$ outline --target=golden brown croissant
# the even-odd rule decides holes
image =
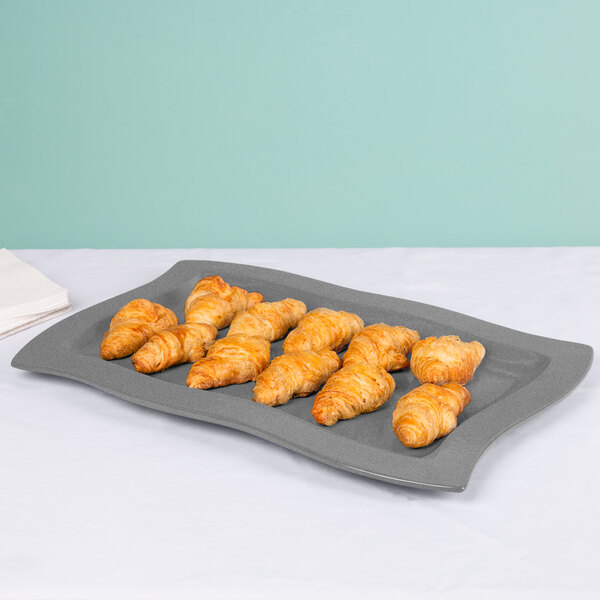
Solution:
[[[341,367],[341,361],[337,354],[333,351],[325,349],[317,352],[313,351],[306,351],[281,355],[275,358],[268,367],[257,376],[255,386],[253,390],[253,400],[269,406],[276,406],[287,403],[292,397],[306,396],[317,390],[328,378],[334,372]]]
[[[470,392],[464,387],[457,383],[448,383],[440,386],[430,383],[426,383],[414,389],[399,399],[393,413],[393,429],[400,441],[407,447],[416,448],[426,446],[435,440],[446,435],[455,429],[457,425],[457,417],[471,400]]]
[[[161,371],[172,366],[187,362],[194,362],[203,357],[214,339],[216,338],[218,331],[214,326],[203,323],[187,323],[163,330],[153,335],[132,357],[132,361],[136,370],[142,373],[152,373]]]
[[[255,379],[257,375],[268,366],[270,358],[270,342],[263,338],[238,334],[225,337],[216,341],[208,351],[206,357],[200,359],[192,365],[186,380],[187,386],[200,389],[206,389],[242,383]]]
[[[237,334],[243,334],[263,337],[272,342],[281,338],[291,329],[295,327],[306,312],[306,305],[298,300],[289,298],[276,302],[263,302],[255,305],[246,311],[240,312],[235,316],[230,326],[228,335]]]
[[[330,377],[315,398],[312,411],[313,417],[318,423],[329,426],[342,419],[349,419],[363,413],[373,412],[383,405],[391,396],[395,388],[395,382],[392,376],[382,368],[364,363],[356,363],[349,366],[345,366]]]
[[[407,367],[409,363],[406,356],[419,338],[419,332],[400,326],[390,326],[379,322],[379,324],[369,325],[354,335],[344,356],[343,361],[344,366],[361,362],[365,362],[374,366],[379,366],[388,371],[394,371]]]
[[[197,282],[185,303],[185,314],[186,322],[208,323],[220,329],[226,327],[230,324],[236,313],[248,309],[263,300],[262,294],[255,292],[250,293],[241,288],[227,284],[220,276],[214,276],[206,277]]]
[[[336,311],[326,308],[318,308],[307,313],[300,321],[296,329],[292,330],[284,340],[283,349],[285,353],[312,350],[331,349],[337,352],[341,351],[350,341],[353,335],[363,328],[364,324],[362,320],[358,315],[342,311]]]
[[[127,356],[133,353],[146,343],[150,337],[160,330],[177,325],[178,321],[176,315],[169,309],[160,304],[151,302],[145,299],[134,299],[119,310],[112,319],[108,330],[104,335],[100,348],[100,357],[106,360],[110,360]]]
[[[411,371],[421,383],[433,383],[440,385],[450,382],[465,384],[471,380],[476,369],[481,362],[485,354],[485,347],[477,341],[468,342],[462,342],[457,335],[438,337],[429,337],[415,343],[412,350],[411,365]]]

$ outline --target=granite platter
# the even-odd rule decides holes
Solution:
[[[181,261],[152,282],[76,313],[44,331],[25,346],[12,360],[13,367],[77,380],[141,406],[242,430],[337,468],[398,485],[450,491],[464,491],[472,471],[485,449],[503,432],[564,398],[579,384],[591,366],[593,349],[586,345],[531,335],[430,305],[359,291],[281,271],[233,263],[206,261]],[[392,413],[398,398],[419,384],[408,369],[394,374],[396,388],[393,397],[378,411],[328,427],[318,425],[311,416],[313,395],[273,409],[251,401],[253,382],[205,391],[190,389],[184,383],[190,364],[181,365],[155,375],[137,374],[128,358],[108,362],[98,358],[100,340],[116,310],[132,299],[142,297],[171,307],[183,323],[183,304],[198,278],[219,273],[228,283],[263,293],[266,302],[291,297],[304,301],[310,310],[321,306],[358,313],[367,324],[380,322],[402,325],[418,330],[422,336],[456,334],[464,340],[480,340],[488,351],[469,386],[473,399],[459,417],[459,426],[448,436],[423,449],[407,449],[396,439],[391,426]],[[272,343],[271,357],[282,354],[282,341]],[[219,337],[226,335],[227,329],[219,331]]]

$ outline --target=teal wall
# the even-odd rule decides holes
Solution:
[[[600,245],[600,222],[591,211],[600,198],[600,1],[348,1],[43,1],[0,1],[0,247],[231,247]]]

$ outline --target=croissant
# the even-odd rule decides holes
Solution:
[[[411,371],[421,383],[434,383],[439,385],[450,382],[456,382],[462,384],[469,382],[472,378],[476,369],[481,362],[485,354],[485,347],[476,340],[468,343],[462,342],[458,336],[451,335],[437,338],[429,337],[415,343],[412,350],[411,365]]]
[[[132,357],[133,365],[138,372],[145,373],[152,373],[162,371],[169,367],[186,362],[194,362],[203,357],[211,343],[216,338],[218,331],[214,326],[202,323],[187,323],[163,330],[153,335]]]
[[[192,365],[186,380],[187,386],[200,389],[206,389],[242,383],[255,379],[257,375],[268,366],[270,358],[270,342],[263,338],[238,334],[225,337],[216,341],[208,351],[206,357],[200,359]]]
[[[457,417],[471,400],[470,392],[464,387],[457,383],[448,383],[440,386],[430,383],[426,383],[414,389],[399,399],[393,413],[393,428],[396,435],[405,446],[412,448],[427,446],[435,440],[446,435],[455,429],[457,425]]]
[[[364,324],[362,320],[358,315],[342,311],[336,311],[326,308],[318,308],[307,313],[300,321],[296,329],[292,330],[284,340],[283,349],[285,353],[312,350],[331,349],[338,352],[348,344],[353,335],[363,328]]]
[[[365,362],[374,366],[379,366],[388,371],[394,371],[407,367],[409,362],[406,356],[419,338],[419,332],[400,326],[391,326],[380,323],[365,327],[353,337],[343,358],[344,366],[361,362]]]
[[[208,323],[220,329],[226,327],[230,324],[236,313],[247,309],[262,301],[263,295],[257,292],[250,293],[241,288],[227,284],[220,276],[214,276],[206,277],[197,282],[185,303],[185,316],[186,322]]]
[[[104,335],[100,348],[100,357],[106,360],[110,360],[124,357],[133,353],[146,343],[150,337],[160,330],[177,325],[178,321],[176,315],[169,309],[160,304],[151,302],[145,299],[134,299],[119,310],[110,322],[109,329]]]
[[[287,403],[292,397],[306,396],[317,390],[328,378],[334,372],[341,367],[341,360],[334,351],[325,349],[317,352],[310,350],[296,353],[284,354],[273,359],[270,365],[257,376],[253,394],[254,401],[270,406],[276,406]]]
[[[360,414],[374,411],[381,407],[391,396],[395,388],[395,382],[392,376],[379,366],[373,366],[366,363],[356,363],[344,367],[332,375],[315,397],[312,412],[314,418],[318,423],[329,426],[342,419],[350,419]]]
[[[298,300],[288,298],[277,302],[263,302],[255,305],[246,311],[240,312],[235,316],[230,326],[228,335],[239,333],[263,337],[272,342],[281,338],[291,329],[295,327],[306,312],[306,305]]]

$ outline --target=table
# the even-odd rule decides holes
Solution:
[[[56,321],[50,321],[0,341],[0,599],[217,599],[429,597],[444,598],[597,598],[600,590],[597,574],[599,533],[600,371],[597,358],[587,378],[569,397],[499,438],[481,458],[464,493],[456,494],[397,487],[342,472],[246,434],[141,408],[76,382],[12,369],[9,361],[24,344]],[[21,250],[14,253],[68,289],[76,311],[151,280],[182,259],[223,260],[281,269],[354,288],[427,302],[531,333],[596,345],[600,336],[600,247],[589,248],[184,250]]]

